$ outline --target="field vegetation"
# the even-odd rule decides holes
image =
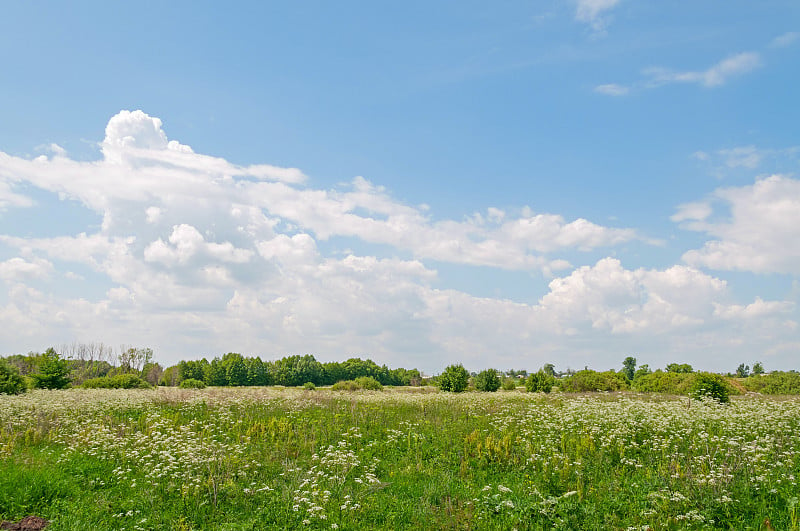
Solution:
[[[338,392],[322,388],[253,387],[186,389],[161,387],[150,389],[101,389],[39,390],[0,398],[0,519],[14,520],[33,514],[52,520],[50,529],[426,529],[798,529],[797,475],[800,470],[800,399],[734,395],[729,403],[630,392],[576,394],[511,391],[447,393],[432,388],[386,388],[382,391]]]

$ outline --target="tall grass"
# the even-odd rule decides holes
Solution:
[[[103,390],[40,391],[0,399],[0,519],[13,520],[33,513],[53,520],[49,529],[417,529],[660,529],[753,528],[797,529],[797,476],[800,463],[800,400],[735,397],[729,405],[631,394],[554,396],[512,392],[451,394],[397,391],[341,393],[323,389],[242,388],[162,389],[154,390]]]

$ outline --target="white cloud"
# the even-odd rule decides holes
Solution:
[[[426,208],[408,206],[393,199],[385,189],[357,176],[346,190],[323,190],[296,186],[306,180],[300,170],[263,165],[241,167],[219,158],[194,153],[189,147],[168,139],[159,120],[140,111],[122,111],[110,119],[102,146],[104,159],[98,162],[81,162],[62,157],[32,161],[4,155],[0,160],[0,178],[8,176],[79,201],[103,215],[102,234],[125,237],[144,220],[152,227],[142,233],[150,234],[147,260],[165,263],[185,262],[193,242],[183,242],[182,250],[163,241],[165,228],[178,226],[205,227],[213,217],[216,236],[231,243],[209,243],[204,249],[224,260],[246,260],[247,254],[255,252],[255,242],[274,238],[276,223],[287,222],[323,241],[336,236],[356,237],[368,243],[387,244],[420,258],[509,269],[553,271],[568,266],[566,260],[545,255],[575,248],[586,250],[610,246],[639,238],[634,230],[604,227],[582,219],[569,221],[552,214],[533,214],[526,210],[515,218],[495,208],[461,221],[448,220],[432,221]],[[236,240],[241,240],[241,249],[232,248]],[[181,231],[174,238],[189,237]]]
[[[625,86],[617,84],[603,84],[595,87],[594,91],[601,94],[612,96],[623,96],[629,94],[629,88]]]
[[[54,269],[51,262],[38,258],[34,258],[30,261],[20,257],[15,257],[0,263],[0,279],[7,281],[22,281],[30,279],[43,279],[49,277],[52,273]]]
[[[643,72],[648,79],[647,85],[653,87],[671,83],[695,83],[709,88],[724,85],[730,78],[749,73],[762,65],[761,56],[755,52],[744,52],[726,58],[705,70],[701,71],[677,71],[661,67],[646,68]]]
[[[706,242],[702,248],[686,252],[682,258],[689,264],[708,267],[713,269],[750,271],[758,273],[779,273],[796,274],[800,269],[800,181],[784,176],[775,175],[757,181],[751,186],[717,189],[713,198],[726,204],[730,210],[730,217],[725,222],[690,224],[689,228],[706,233],[715,239]]]
[[[0,153],[0,179],[73,197],[103,216],[103,225],[92,233],[41,238],[0,235],[0,245],[18,250],[19,258],[0,262],[0,276],[9,282],[0,310],[0,343],[7,351],[32,349],[73,340],[153,345],[164,363],[234,350],[267,358],[308,351],[328,360],[360,354],[394,366],[416,366],[432,372],[459,360],[476,369],[491,365],[535,367],[549,361],[565,368],[573,359],[594,360],[593,367],[618,366],[622,353],[644,352],[673,361],[670,352],[704,352],[710,343],[730,337],[741,341],[739,349],[775,347],[798,339],[784,324],[794,316],[781,301],[733,301],[724,282],[690,267],[626,270],[618,259],[607,258],[555,278],[541,299],[527,303],[476,297],[462,291],[437,289],[439,277],[429,260],[486,266],[498,269],[553,273],[570,266],[559,254],[601,249],[640,239],[633,229],[601,226],[585,219],[567,219],[555,214],[492,207],[463,219],[435,219],[427,207],[406,205],[362,176],[335,190],[313,189],[299,170],[257,166],[241,167],[219,158],[204,156],[166,137],[158,120],[137,112],[119,115],[109,123],[101,161],[83,162],[61,157],[27,160]],[[38,291],[25,282],[68,277],[92,289],[82,297]],[[684,205],[674,219],[708,224],[710,205]],[[324,239],[353,237],[359,250],[335,259]],[[380,244],[385,257],[373,256],[371,244]],[[739,332],[747,322],[748,338]]]
[[[600,33],[604,32],[609,23],[611,18],[607,13],[617,6],[620,0],[578,0],[575,15],[576,20],[589,24],[595,33]]]
[[[758,150],[755,146],[749,146],[742,146],[729,149],[724,149],[717,152],[724,160],[725,165],[730,168],[735,168],[742,167],[748,169],[755,169],[761,162],[764,154]]]
[[[774,48],[782,48],[790,46],[800,38],[800,32],[788,32],[776,37],[771,41],[770,46]]]
[[[674,222],[695,221],[702,221],[709,217],[712,214],[713,210],[710,204],[703,202],[694,202],[683,204],[678,206],[678,211],[669,219]]]

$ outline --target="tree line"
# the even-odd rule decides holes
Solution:
[[[153,349],[122,346],[116,350],[101,343],[62,345],[58,350],[52,347],[41,353],[16,354],[0,359],[0,393],[15,394],[30,388],[60,389],[72,386],[77,387],[141,388],[155,386],[201,386],[269,386],[331,385],[341,381],[353,381],[363,378],[370,378],[381,385],[394,386],[420,385],[423,377],[418,369],[392,368],[380,365],[369,359],[351,358],[343,362],[320,362],[312,355],[294,355],[263,362],[260,357],[246,357],[238,353],[229,353],[212,359],[184,360],[165,369],[153,359]]]

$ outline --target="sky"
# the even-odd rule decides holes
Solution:
[[[627,355],[655,369],[675,361],[722,373],[759,360],[767,370],[800,369],[800,154],[798,88],[800,84],[800,4],[793,0],[644,2],[637,0],[298,2],[134,2],[6,3],[0,30],[0,356],[76,342],[150,347],[161,365],[237,352],[267,360],[310,353],[322,361],[341,361],[355,356],[435,374],[454,362],[471,369],[536,369],[549,362],[559,369],[619,369]]]

